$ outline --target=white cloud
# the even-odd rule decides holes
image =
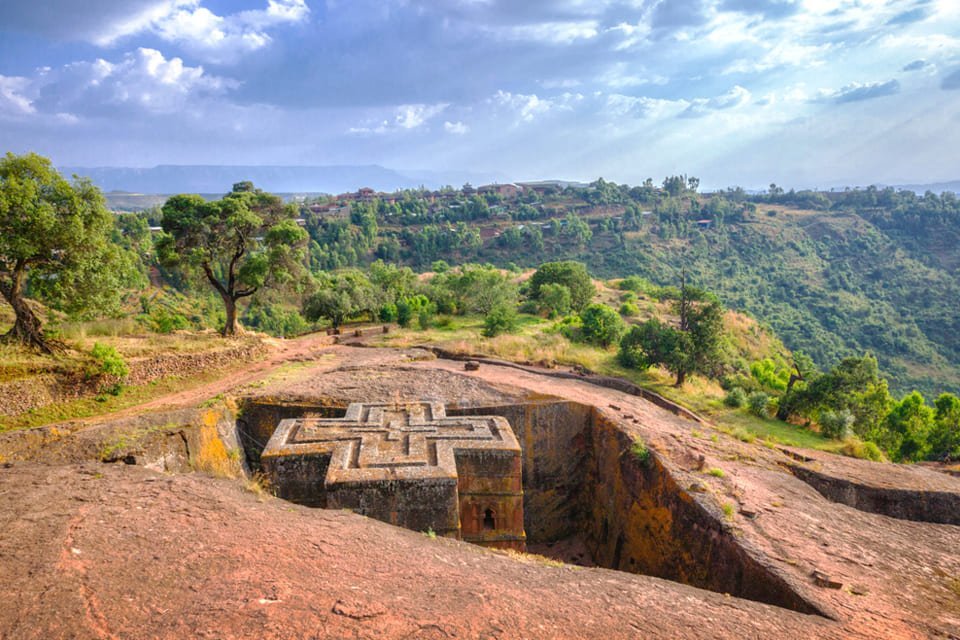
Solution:
[[[597,21],[589,20],[587,21],[557,22],[545,22],[527,25],[518,25],[505,28],[498,28],[493,32],[506,39],[519,40],[529,40],[548,43],[565,45],[580,40],[594,38],[599,34]]]
[[[193,55],[210,62],[233,62],[243,55],[266,47],[272,40],[266,29],[285,24],[295,24],[306,20],[311,12],[305,0],[267,0],[264,9],[248,10],[222,16],[201,5],[204,0],[157,0],[153,2],[143,2],[125,11],[115,7],[110,14],[103,15],[92,32],[88,30],[76,34],[100,46],[107,47],[126,37],[144,33],[151,33],[168,42],[176,43]],[[69,19],[68,15],[60,19]]]
[[[386,119],[372,119],[359,126],[351,127],[346,132],[353,134],[384,134],[398,131],[418,129],[443,112],[449,107],[449,103],[440,103],[431,105],[423,104],[416,104],[400,105],[395,108],[392,120]]]
[[[605,115],[613,119],[631,118],[652,119],[658,119],[677,114],[690,105],[686,100],[668,100],[624,95],[620,94],[609,94],[603,97],[603,104],[600,111]]]
[[[30,87],[29,79],[22,77],[0,75],[0,115],[27,115],[35,112],[32,100],[24,94]]]
[[[239,85],[231,79],[208,75],[201,66],[186,66],[178,56],[168,59],[156,49],[139,48],[114,64],[101,58],[91,62],[75,62],[55,70],[46,70],[31,82],[32,88],[39,96],[36,102],[44,111],[65,114],[102,114],[121,108],[156,113],[171,113],[179,111],[196,98],[221,94]]]
[[[454,122],[446,121],[444,124],[444,130],[449,133],[457,135],[462,135],[468,133],[470,129],[467,125],[460,121]]]
[[[622,62],[617,62],[597,78],[598,82],[615,89],[648,85],[664,85],[668,82],[668,78],[658,74],[648,72],[642,67],[628,65]]]
[[[569,110],[584,99],[583,94],[566,92],[550,98],[541,98],[535,94],[516,94],[506,91],[498,90],[487,102],[508,111],[517,117],[518,122],[531,122],[552,110]]]
[[[250,10],[223,17],[199,5],[199,0],[191,0],[181,3],[168,13],[152,21],[150,28],[162,39],[180,44],[187,50],[203,59],[216,62],[231,62],[245,54],[262,48],[270,44],[271,38],[263,29],[285,23],[297,23],[307,18],[309,10],[304,0],[269,0],[266,10]]]
[[[723,70],[723,74],[740,73],[754,73],[782,67],[791,67],[813,68],[821,66],[826,63],[826,57],[834,46],[829,43],[818,45],[807,45],[786,41],[782,41],[770,48],[759,58],[740,58],[731,63]]]
[[[736,85],[729,91],[722,95],[707,99],[705,98],[699,98],[692,100],[689,106],[680,115],[684,117],[699,117],[714,111],[732,109],[748,103],[752,97],[751,92],[742,86]]]

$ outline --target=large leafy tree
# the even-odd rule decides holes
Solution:
[[[796,387],[786,393],[780,403],[787,406],[785,413],[803,416],[809,419],[816,418],[823,411],[839,412],[848,411],[854,415],[853,429],[856,435],[864,439],[879,441],[884,437],[884,422],[894,403],[889,393],[886,380],[880,378],[876,358],[869,354],[860,357],[847,357],[825,374],[817,376],[807,374],[807,384],[803,387]]]
[[[280,198],[257,189],[249,181],[234,184],[233,191],[219,201],[207,201],[198,195],[181,194],[171,197],[162,208],[162,227],[165,233],[157,242],[158,254],[165,264],[204,278],[219,294],[224,304],[226,319],[222,332],[225,337],[235,335],[241,331],[238,317],[237,302],[264,288],[289,282],[302,273],[307,234],[295,221],[295,208],[284,204]]]
[[[122,286],[132,279],[132,264],[121,248],[109,241],[114,224],[100,191],[87,180],[76,178],[71,184],[55,170],[48,159],[33,153],[18,156],[8,152],[0,161],[0,293],[15,312],[15,324],[1,339],[31,346],[49,354],[61,347],[44,336],[40,320],[27,301],[28,297],[41,299],[66,312],[80,312],[86,309],[109,310],[116,306]]]
[[[956,460],[960,459],[960,398],[950,393],[944,393],[939,396],[935,403],[935,423],[929,437],[931,448],[930,454],[933,459]]]
[[[681,387],[689,373],[713,374],[721,361],[720,345],[723,335],[723,310],[716,298],[696,287],[682,285],[680,295],[673,307],[680,319],[676,326],[653,319],[632,328],[621,340],[619,358],[625,366],[644,369],[656,364],[663,365],[676,376],[675,385]]]
[[[343,271],[331,276],[321,276],[318,291],[305,300],[303,311],[306,318],[312,322],[325,318],[330,319],[335,329],[341,326],[347,319],[366,314],[372,314],[378,304],[378,296],[374,286],[362,271],[352,269]]]
[[[573,261],[563,261],[559,262],[550,262],[542,264],[530,279],[529,286],[530,298],[539,299],[542,286],[551,283],[563,285],[569,290],[571,298],[571,306],[575,311],[579,311],[589,304],[595,294],[595,288],[585,266],[581,263]]]

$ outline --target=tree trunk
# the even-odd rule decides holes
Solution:
[[[789,396],[796,382],[804,378],[798,374],[791,374],[785,391],[778,406],[776,417],[776,419],[785,422],[788,420],[790,412],[790,407],[785,401]]]
[[[25,278],[25,270],[22,265],[18,265],[12,276],[10,284],[0,283],[0,292],[15,311],[15,324],[7,333],[0,337],[3,342],[15,343],[34,348],[44,353],[52,354],[56,351],[55,345],[44,337],[40,321],[36,316],[23,296],[23,286]]]
[[[685,381],[687,371],[682,369],[677,372],[677,376],[676,381],[674,387],[681,387]]]
[[[238,335],[243,331],[239,323],[237,313],[237,302],[232,296],[222,296],[225,305],[226,315],[226,321],[222,333],[223,337],[230,337]]]

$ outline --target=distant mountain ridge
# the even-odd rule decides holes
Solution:
[[[147,168],[115,167],[60,167],[60,171],[66,175],[76,175],[90,178],[101,190],[148,194],[198,193],[225,193],[237,182],[248,180],[266,191],[281,193],[320,192],[337,194],[366,187],[389,192],[399,189],[420,187],[437,188],[446,185],[459,186],[467,182],[478,183],[504,181],[503,176],[492,173],[456,171],[410,171],[400,172],[378,165],[283,166],[277,165],[252,166],[208,165],[159,165]]]
[[[945,192],[951,192],[960,194],[960,180],[933,183],[925,184],[917,184],[897,185],[895,189],[911,191],[921,195],[929,191],[938,194]]]

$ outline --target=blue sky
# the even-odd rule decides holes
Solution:
[[[927,182],[960,179],[960,3],[956,0],[521,0],[122,0],[4,0],[0,6],[0,137],[5,151],[38,151],[60,165],[147,166],[158,164],[379,164],[398,169],[491,171],[510,179],[605,179],[633,183],[681,172],[699,176],[706,187],[783,185],[799,187]]]

